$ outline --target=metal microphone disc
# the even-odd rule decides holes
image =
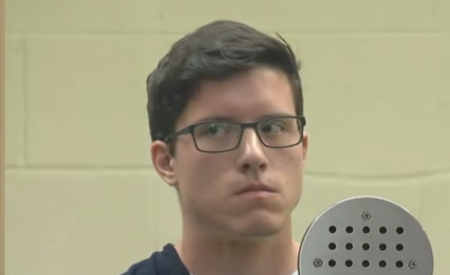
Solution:
[[[431,245],[427,235],[418,221],[405,208],[385,199],[368,196],[363,196],[346,199],[333,205],[321,213],[309,226],[302,240],[298,258],[298,267],[299,275],[433,275],[433,255]]]

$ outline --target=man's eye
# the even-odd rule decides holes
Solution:
[[[203,126],[201,131],[202,135],[215,136],[220,136],[225,135],[231,131],[231,130],[228,124],[226,123],[212,123]]]
[[[222,129],[223,132],[223,127],[221,127],[218,125],[209,125],[211,126],[207,127],[206,132],[207,134],[212,135],[220,134]]]
[[[283,127],[281,124],[273,122],[265,124],[261,127],[261,131],[264,133],[271,134],[275,134],[279,133],[283,131]]]

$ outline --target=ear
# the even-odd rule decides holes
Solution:
[[[306,161],[307,152],[308,148],[309,137],[308,133],[304,131],[303,134],[302,147],[303,161],[303,165],[305,165]]]
[[[175,187],[177,183],[175,170],[174,167],[173,158],[169,150],[169,146],[165,143],[161,141],[156,141],[152,143],[150,150],[152,163],[154,168],[162,179],[171,186]]]

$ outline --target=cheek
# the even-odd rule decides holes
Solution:
[[[272,161],[271,165],[273,168],[273,170],[278,178],[283,179],[286,188],[290,190],[301,189],[303,178],[303,158],[300,150],[296,148],[291,148],[272,157]]]
[[[286,184],[285,189],[287,202],[290,208],[295,207],[298,203],[302,195],[303,187],[303,164],[302,166],[303,159],[301,153],[297,150],[291,154],[286,154],[286,158],[282,162],[287,164],[282,167],[283,171],[285,175]]]
[[[274,149],[280,151],[273,151],[274,154],[268,156],[272,166],[274,166],[282,171],[289,174],[289,173],[298,172],[302,168],[303,158],[302,153],[302,149],[298,147],[291,147],[293,148],[281,149]]]
[[[190,152],[190,154],[179,155],[178,164],[176,168],[176,172],[178,180],[178,183],[181,194],[193,198],[201,198],[203,195],[210,196],[212,191],[213,192],[218,190],[213,190],[216,183],[220,181],[222,165],[220,159],[215,155],[198,152]]]

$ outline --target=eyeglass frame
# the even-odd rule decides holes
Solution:
[[[254,130],[259,140],[265,147],[270,148],[279,149],[292,147],[297,145],[302,142],[304,137],[303,130],[306,125],[306,120],[305,116],[294,116],[285,115],[281,116],[273,116],[262,119],[257,121],[245,123],[232,121],[217,120],[211,119],[213,120],[204,121],[192,124],[167,136],[164,140],[164,142],[169,143],[173,141],[177,137],[181,135],[185,135],[190,134],[194,142],[195,147],[199,152],[208,153],[221,153],[230,151],[234,150],[240,146],[245,129],[250,128]],[[239,139],[234,147],[230,149],[216,151],[206,150],[201,150],[198,146],[194,131],[197,126],[208,124],[209,123],[228,123],[236,125],[239,125],[241,130],[239,135]],[[298,126],[300,134],[299,142],[285,146],[269,146],[265,143],[261,137],[257,127],[260,124],[266,121],[269,121],[278,118],[288,118],[297,119],[300,123]]]

